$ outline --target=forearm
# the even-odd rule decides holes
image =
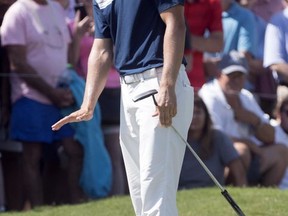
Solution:
[[[11,70],[18,74],[19,77],[23,80],[30,86],[49,98],[51,98],[53,93],[54,88],[47,83],[38,73],[27,61],[26,58],[26,47],[24,46],[19,45],[14,45],[12,46],[7,46],[8,53],[11,66],[12,66]]]
[[[101,93],[105,86],[109,71],[112,66],[113,55],[112,52],[112,43],[111,45],[109,41],[108,43],[108,47],[103,48],[102,46],[98,44],[99,40],[102,40],[100,39],[95,39],[89,56],[88,63],[88,70],[85,90],[83,102],[81,107],[82,107],[88,110],[94,110],[95,107],[98,99]]]
[[[195,50],[203,52],[219,52],[222,50],[223,46],[223,33],[221,32],[215,32],[210,34],[210,36],[206,38],[201,36],[191,35],[192,47]]]
[[[263,117],[259,116],[255,113],[240,106],[236,104],[237,105],[233,105],[233,108],[236,121],[244,123],[248,125],[253,129],[255,137],[257,137],[261,142],[266,143],[272,143],[274,140],[274,134],[275,136],[274,128],[268,123],[264,122]]]
[[[243,53],[247,60],[249,67],[249,72],[253,75],[261,75],[266,72],[265,68],[263,66],[263,61],[259,59],[256,59],[251,53],[246,51],[247,52],[243,52]]]
[[[35,89],[50,99],[54,96],[53,95],[54,88],[49,84],[40,76],[39,75],[35,69],[28,64],[26,63],[19,63],[21,64],[14,65],[14,67],[13,71],[17,73],[18,76],[28,84],[31,88]]]
[[[261,141],[266,144],[270,144],[274,143],[275,137],[275,130],[273,126],[272,126],[268,123],[260,123],[255,129],[255,136]]]
[[[182,21],[180,16],[179,19],[175,19],[175,17],[169,17],[166,22],[166,29],[164,37],[163,48],[163,52],[164,60],[162,76],[160,86],[174,87],[178,74],[180,66],[182,63],[182,61],[184,53],[184,49],[185,33],[186,29],[184,20],[184,16]]]
[[[268,123],[264,122],[263,121],[262,119],[252,112],[248,111],[247,114],[247,118],[248,122],[253,128],[255,137],[259,139],[261,142],[266,143],[273,143],[274,139],[275,132],[273,127]]]

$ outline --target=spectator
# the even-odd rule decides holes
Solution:
[[[236,51],[232,51],[228,54],[224,55],[219,65],[222,74],[216,79],[204,85],[199,92],[207,107],[212,119],[216,127],[228,135],[233,141],[234,145],[241,157],[243,165],[248,172],[249,169],[248,178],[248,183],[253,184],[260,184],[266,186],[274,186],[279,184],[286,168],[286,155],[283,150],[285,148],[281,145],[274,145],[274,138],[275,134],[274,129],[269,123],[269,117],[262,111],[257,102],[249,91],[243,89],[248,69],[248,65],[247,61],[243,55]]]
[[[281,85],[288,87],[288,49],[286,45],[287,44],[288,28],[288,1],[286,0],[285,9],[275,14],[268,23],[265,35],[264,56],[264,66],[269,68],[274,71],[277,76],[278,81],[280,86]]]
[[[246,173],[242,164],[239,156],[233,145],[232,141],[222,132],[213,128],[212,122],[205,104],[201,99],[196,97],[194,103],[193,117],[188,134],[188,142],[196,153],[198,154],[208,168],[219,182],[220,184],[224,185],[225,181],[224,176],[224,170],[227,165],[235,181],[233,182],[235,186],[241,186],[246,185]],[[179,189],[185,189],[199,187],[209,187],[214,186],[214,183],[204,170],[190,151],[186,148],[179,184]]]
[[[54,143],[62,144],[69,158],[68,179],[69,195],[71,203],[77,203],[83,201],[84,196],[79,185],[79,178],[82,165],[83,154],[81,145],[73,139],[74,132],[69,125],[58,132],[51,132],[50,128],[52,123],[61,117],[59,108],[71,105],[74,101],[70,90],[57,87],[59,79],[66,68],[67,62],[68,44],[70,40],[68,29],[62,14],[63,10],[59,4],[53,1],[36,0],[32,1],[19,0],[10,7],[4,17],[3,23],[1,27],[1,33],[3,45],[7,48],[11,65],[12,108],[11,119],[11,138],[23,142],[23,160],[24,178],[26,193],[26,204],[24,208],[29,208],[43,204],[43,195],[41,183],[40,163],[42,150],[45,145],[50,145]]]
[[[105,143],[107,149],[110,155],[112,164],[113,174],[113,181],[110,195],[122,195],[126,193],[127,183],[124,165],[120,147],[119,136],[120,112],[120,81],[119,74],[113,66],[109,72],[108,81],[107,79],[106,85],[99,99],[99,102],[101,110],[101,117]],[[79,2],[83,4],[87,12],[88,16],[81,21],[78,12],[76,15],[75,22],[70,23],[75,41],[73,63],[79,75],[86,79],[87,73],[87,66],[88,59],[94,40],[94,28],[92,6],[92,1],[88,0],[79,0]]]
[[[185,49],[186,59],[188,63],[186,68],[191,85],[198,90],[206,81],[206,76],[204,72],[203,63],[203,52],[220,52],[223,47],[223,37],[221,15],[222,11],[220,1],[218,0],[185,0],[185,16],[189,33],[189,38],[185,39],[190,41],[190,49]],[[205,33],[209,33],[209,36],[205,35]]]
[[[249,73],[249,78],[251,85],[250,91],[253,93],[264,112],[271,115],[276,102],[276,92],[277,84],[270,69],[263,66],[264,46],[264,41],[267,22],[259,16],[254,13],[252,9],[257,0],[238,0],[239,4],[244,7],[253,12],[252,14],[255,22],[257,42],[257,49],[255,50],[254,67],[254,73]]]
[[[250,82],[250,74],[257,74],[257,69],[258,61],[255,62],[255,53],[257,49],[256,45],[257,45],[256,29],[255,22],[252,12],[242,7],[234,0],[221,0],[222,11],[222,21],[224,37],[224,47],[221,53],[217,53],[216,57],[215,59],[215,55],[207,54],[205,56],[205,68],[207,74],[217,74],[217,64],[221,58],[221,55],[229,53],[232,50],[236,50],[243,53],[248,60],[249,68],[249,75],[247,80],[245,84],[245,88],[250,90],[254,88],[253,83]]]
[[[280,11],[283,10],[284,7],[283,0],[253,0],[255,2],[252,7],[252,11],[256,14],[262,18],[263,18],[267,23],[270,19],[274,14],[275,13]],[[245,2],[247,2],[252,1],[250,0],[249,0]]]
[[[272,118],[271,123],[275,128],[275,143],[284,145],[288,148],[288,90],[285,86],[281,86],[279,87],[277,103],[274,112],[275,120],[273,119]],[[288,168],[286,168],[286,171],[284,177],[283,177],[279,186],[282,189],[288,189]]]
[[[253,81],[253,77],[261,74],[261,69],[259,72],[259,67],[263,65],[255,58],[257,49],[257,36],[255,19],[253,13],[249,10],[240,6],[233,0],[221,0],[223,12],[222,17],[224,36],[224,47],[223,54],[228,54],[231,50],[235,50],[244,54],[248,62],[249,67],[249,71],[245,85],[245,88],[251,91],[253,91],[255,87]]]

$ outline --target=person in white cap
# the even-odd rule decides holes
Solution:
[[[285,171],[286,165],[286,155],[285,146],[281,145],[274,145],[274,139],[275,133],[274,129],[269,122],[269,116],[263,112],[251,93],[243,88],[248,71],[248,65],[244,56],[234,50],[223,56],[219,64],[219,68],[221,72],[218,78],[213,80],[202,87],[199,93],[207,106],[213,122],[216,127],[228,135],[233,141],[235,147],[241,156],[244,167],[247,172],[248,184],[253,185],[274,186],[278,185]]]

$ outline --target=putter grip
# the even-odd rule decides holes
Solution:
[[[225,198],[230,204],[233,209],[234,209],[238,216],[245,216],[245,214],[243,212],[233,199],[229,194],[226,189],[220,192],[222,193],[222,194]]]

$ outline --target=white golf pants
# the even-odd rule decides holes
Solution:
[[[134,83],[126,84],[122,81],[121,84],[121,92],[122,96],[121,105],[120,141],[126,169],[131,199],[135,212],[137,216],[177,216],[178,214],[176,203],[176,197],[180,172],[186,146],[183,142],[170,126],[167,128],[159,126],[159,120],[158,116],[152,118],[152,115],[156,110],[152,97],[146,98],[137,102],[133,102],[132,98],[136,95],[152,89],[158,90],[161,77],[161,72],[162,68],[157,68],[158,77],[150,78],[144,75],[142,80]],[[194,98],[193,89],[190,84],[183,64],[180,69],[175,88],[177,99],[177,114],[173,119],[173,125],[182,136],[186,139],[188,130],[192,119]],[[146,71],[145,74],[150,73],[150,71]]]

